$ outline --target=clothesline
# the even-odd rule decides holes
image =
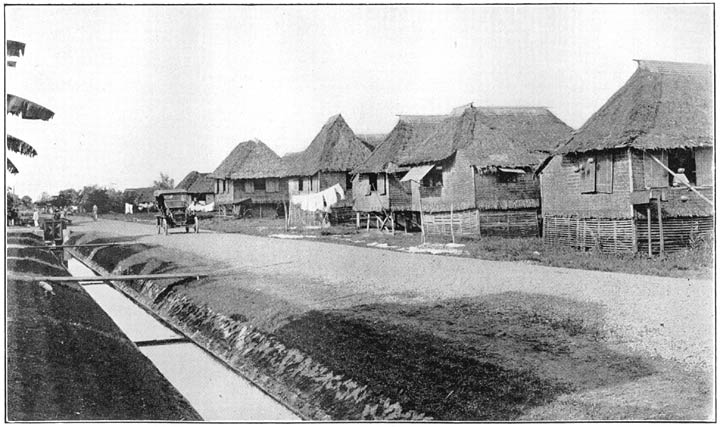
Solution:
[[[338,184],[336,184],[318,193],[304,194],[299,194],[291,196],[291,203],[295,205],[299,205],[302,210],[313,212],[320,210],[326,212],[330,212],[331,207],[341,200],[345,200],[345,193],[343,188]]]

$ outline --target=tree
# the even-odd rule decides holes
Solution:
[[[24,207],[28,209],[31,209],[33,206],[32,199],[30,196],[26,195],[21,198],[21,202]]]
[[[171,178],[166,174],[161,172],[160,175],[160,180],[158,181],[154,181],[152,186],[156,189],[173,189],[174,187],[174,180]]]
[[[55,198],[54,205],[59,208],[64,208],[73,205],[77,205],[80,198],[80,194],[77,190],[73,189],[67,189],[59,192],[57,197]]]
[[[6,99],[6,113],[22,117],[22,119],[39,120],[47,121],[54,116],[54,112],[38,104],[15,95],[7,94]],[[37,156],[37,151],[29,144],[6,133],[6,146],[9,151],[32,157]],[[15,67],[16,63],[16,58],[24,55],[25,47],[25,43],[9,40],[6,43],[7,58],[8,56],[7,67]],[[19,171],[12,161],[6,157],[6,170],[12,174],[17,174]]]

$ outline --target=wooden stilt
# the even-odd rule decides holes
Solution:
[[[391,215],[390,220],[391,220],[392,234],[394,237],[395,233],[395,214],[396,213],[392,212],[389,214]]]
[[[656,200],[657,206],[658,222],[659,228],[660,250],[660,255],[664,254],[664,233],[662,219],[661,206],[661,202],[659,198]]]
[[[289,225],[289,216],[288,207],[285,201],[283,201],[283,205],[285,217],[285,231],[288,231]]]
[[[360,212],[356,212],[356,229],[359,229],[360,227]]]
[[[648,232],[648,254],[651,258],[652,256],[652,248],[651,227],[651,213],[650,204],[648,204],[646,212],[647,216],[647,222],[648,222],[647,226]]]
[[[454,230],[453,215],[453,205],[451,202],[450,207],[450,229],[452,241],[453,245],[455,242]]]
[[[422,244],[425,244],[425,237],[424,218],[422,206],[422,201],[420,196],[419,200],[420,216],[420,224],[421,232]]]
[[[370,213],[368,213],[367,216],[367,224],[366,231],[369,232],[370,224]]]

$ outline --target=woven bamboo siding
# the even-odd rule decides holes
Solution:
[[[388,210],[390,205],[389,200],[389,194],[381,195],[376,191],[370,191],[369,174],[358,174],[353,181],[353,210],[360,212],[381,212],[383,209]],[[392,187],[392,179],[388,184]]]
[[[545,243],[573,247],[585,250],[594,249],[606,253],[632,253],[634,249],[634,222],[630,219],[605,219],[549,216],[543,216],[543,235]]]
[[[541,183],[543,216],[551,216],[590,218],[632,218],[633,212],[630,202],[630,170],[628,149],[613,150],[613,166],[612,193],[581,193],[581,173],[575,171],[579,164],[585,164],[589,157],[594,157],[598,153],[590,153],[574,156],[555,156],[542,172]]]
[[[663,226],[664,246],[666,252],[672,252],[680,250],[688,246],[691,238],[697,238],[700,234],[709,235],[713,235],[714,230],[712,217],[688,217],[686,218],[663,218]],[[643,253],[647,253],[648,243],[647,219],[642,218],[635,221],[637,229],[638,250]],[[660,248],[659,225],[655,217],[651,223],[651,231],[653,254],[659,253]]]
[[[225,182],[225,191],[223,191],[223,180],[216,180],[216,190],[215,197],[216,203],[221,204],[228,204],[232,203],[234,199],[233,196],[234,192],[232,180],[226,179]]]
[[[321,191],[337,184],[338,184],[342,187],[345,193],[346,200],[338,201],[335,207],[338,208],[353,207],[353,191],[347,191],[347,172],[319,172],[319,189],[313,192]]]
[[[410,210],[412,205],[412,193],[411,189],[412,183],[408,182],[401,184],[400,179],[404,176],[406,172],[401,172],[396,174],[388,174],[389,200],[390,207],[394,210]]]
[[[455,210],[461,211],[475,208],[474,179],[474,173],[470,164],[460,151],[457,155],[437,164],[443,166],[443,185],[439,197],[423,197],[422,202],[422,207],[425,212],[431,212],[436,211],[449,212],[451,204]],[[419,189],[413,188],[412,198],[413,202],[412,210],[419,211],[420,207],[419,199],[420,195]]]
[[[536,237],[539,233],[537,210],[531,209],[529,210],[512,210],[490,211],[479,211],[479,218],[480,236],[521,237]]]
[[[633,190],[637,191],[646,189],[645,188],[644,167],[643,152],[639,150],[632,149],[630,150],[631,154],[632,176]]]
[[[534,178],[532,172],[528,172],[524,174],[518,174],[516,182],[502,182],[501,178],[499,174],[489,174],[475,173],[475,193],[477,206],[482,209],[505,209],[517,207],[529,208],[540,206],[540,181]]]
[[[423,215],[425,223],[424,224],[426,233],[430,234],[451,235],[451,225],[456,236],[464,235],[471,236],[477,236],[478,229],[477,220],[477,210],[473,209],[459,212],[453,212],[451,223],[451,216],[449,212],[437,213],[426,213]]]
[[[253,182],[256,180],[246,180],[232,180],[233,184],[232,185],[233,189],[232,193],[234,201],[244,200],[242,199],[250,198],[252,204],[268,204],[281,203],[289,200],[287,179],[279,179],[279,187],[277,192],[269,192],[265,190],[261,190],[254,187],[254,185],[246,186],[246,182]],[[245,191],[248,189],[253,189],[253,191]]]

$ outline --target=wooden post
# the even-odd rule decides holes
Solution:
[[[664,253],[664,233],[662,219],[661,206],[661,202],[659,198],[656,200],[657,206],[658,222],[659,228],[660,250],[660,254],[663,255]]]
[[[391,214],[391,220],[392,234],[394,237],[395,233],[395,213],[391,211],[390,216]]]
[[[482,237],[481,228],[480,215],[480,211],[478,208],[476,211],[476,220],[478,232],[478,237]]]
[[[370,224],[370,213],[368,213],[367,216],[367,226],[366,231],[369,232]]]
[[[453,245],[455,242],[453,218],[453,205],[451,202],[450,209],[450,229],[452,241]]]
[[[356,212],[356,229],[359,229],[360,227],[360,212]]]
[[[420,196],[419,199],[420,217],[421,237],[423,246],[425,243],[425,237],[424,218],[422,206],[422,201]]]
[[[648,203],[646,212],[647,216],[648,242],[648,254],[651,258],[652,256],[652,249],[651,228],[651,214],[650,203],[649,205]]]
[[[288,208],[286,203],[283,199],[283,205],[285,217],[285,231],[288,231],[289,225],[289,219]]]

